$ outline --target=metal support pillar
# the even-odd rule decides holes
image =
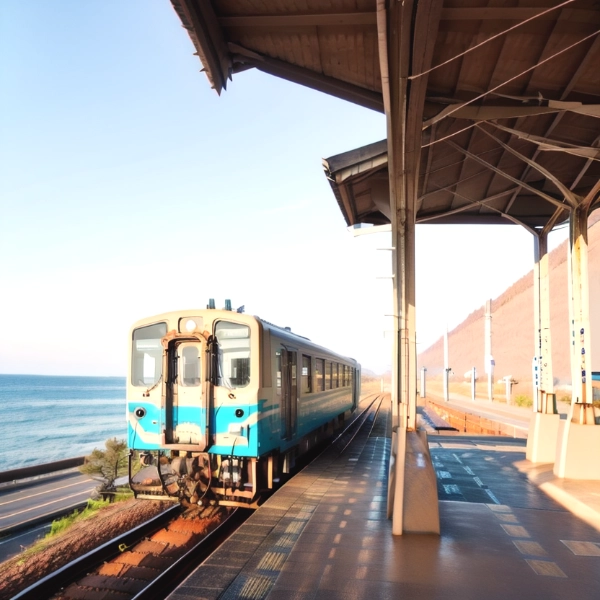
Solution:
[[[426,395],[426,374],[427,370],[426,367],[422,367],[421,370],[420,391],[420,397],[425,399]]]
[[[443,4],[440,0],[389,2],[377,0],[377,27],[382,88],[387,125],[388,159],[393,256],[392,266],[394,287],[393,306],[395,341],[393,368],[395,384],[392,391],[392,402],[397,408],[397,417],[394,421],[388,492],[388,517],[392,517],[392,531],[395,536],[408,531],[439,533],[439,512],[436,487],[436,477],[431,460],[425,431],[416,431],[416,397],[417,375],[415,319],[415,217],[418,183],[419,154],[422,136],[422,109],[427,80],[423,78],[408,88],[408,77],[412,71],[420,74],[431,64],[434,47],[431,36],[437,29]],[[420,50],[414,51],[413,40],[419,40]]]
[[[589,306],[588,245],[587,218],[587,211],[580,206],[572,211],[570,220],[569,271],[571,338],[572,403],[573,414],[572,418],[581,424],[594,424],[593,417],[591,379],[591,348]]]
[[[580,479],[600,479],[600,463],[593,456],[594,448],[600,447],[600,427],[596,427],[595,412],[592,402],[591,375],[591,345],[589,309],[588,242],[587,228],[588,206],[581,201],[571,212],[568,264],[569,280],[569,311],[571,330],[571,341],[572,402],[568,420],[560,423],[554,474],[560,477]]]
[[[534,276],[534,323],[538,362],[539,384],[538,396],[535,403],[538,411],[547,414],[556,414],[554,398],[554,387],[552,363],[550,317],[549,257],[547,247],[547,233],[543,232],[538,236],[534,238],[534,255],[535,259]]]

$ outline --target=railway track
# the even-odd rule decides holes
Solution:
[[[175,506],[157,517],[127,533],[114,539],[49,575],[15,596],[12,600],[83,600],[100,599],[104,600],[153,599],[163,597],[178,585],[192,569],[218,547],[250,514],[250,510],[212,507],[183,511],[180,506]]]
[[[213,552],[253,511],[246,509],[228,509],[224,507],[209,507],[184,510],[181,506],[177,505],[138,527],[116,538],[59,569],[18,594],[12,600],[153,600],[167,595],[201,562]],[[381,396],[375,394],[365,402],[366,406],[348,427],[331,442],[338,444],[339,452],[343,452],[363,426],[372,427],[381,402]]]

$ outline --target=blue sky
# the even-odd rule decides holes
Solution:
[[[126,370],[126,346],[129,326],[139,318],[177,308],[204,307],[210,296],[221,306],[226,298],[256,314],[357,359],[366,367],[381,371],[390,364],[389,319],[391,300],[390,265],[389,241],[385,234],[356,237],[349,234],[321,166],[321,159],[386,137],[383,115],[252,70],[236,75],[221,97],[211,90],[191,43],[168,0],[3,0],[0,4],[0,280],[0,309],[4,322],[0,340],[0,373],[123,375]],[[529,234],[516,227],[447,227],[430,225],[417,227],[417,331],[419,347],[425,348],[483,303],[496,296],[531,268],[533,243]]]

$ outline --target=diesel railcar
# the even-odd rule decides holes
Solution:
[[[130,450],[130,484],[136,496],[155,499],[167,497],[197,503],[215,502],[226,505],[253,505],[263,491],[273,488],[282,475],[289,472],[298,457],[340,428],[356,409],[360,392],[360,365],[355,361],[327,350],[296,334],[256,317],[232,311],[229,300],[223,310],[212,308],[165,313],[138,321],[131,329],[129,353],[130,363],[127,390],[128,441]]]

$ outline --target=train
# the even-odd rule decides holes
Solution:
[[[182,310],[152,316],[138,321],[132,326],[129,338],[129,372],[127,380],[127,415],[130,486],[137,498],[177,500],[193,504],[216,503],[227,506],[253,506],[295,467],[297,459],[340,430],[356,411],[360,394],[360,364],[355,360],[330,351],[291,331],[289,327],[279,327],[258,317],[248,315],[241,309],[233,310],[228,299],[223,309],[217,309],[212,298],[205,309]]]

